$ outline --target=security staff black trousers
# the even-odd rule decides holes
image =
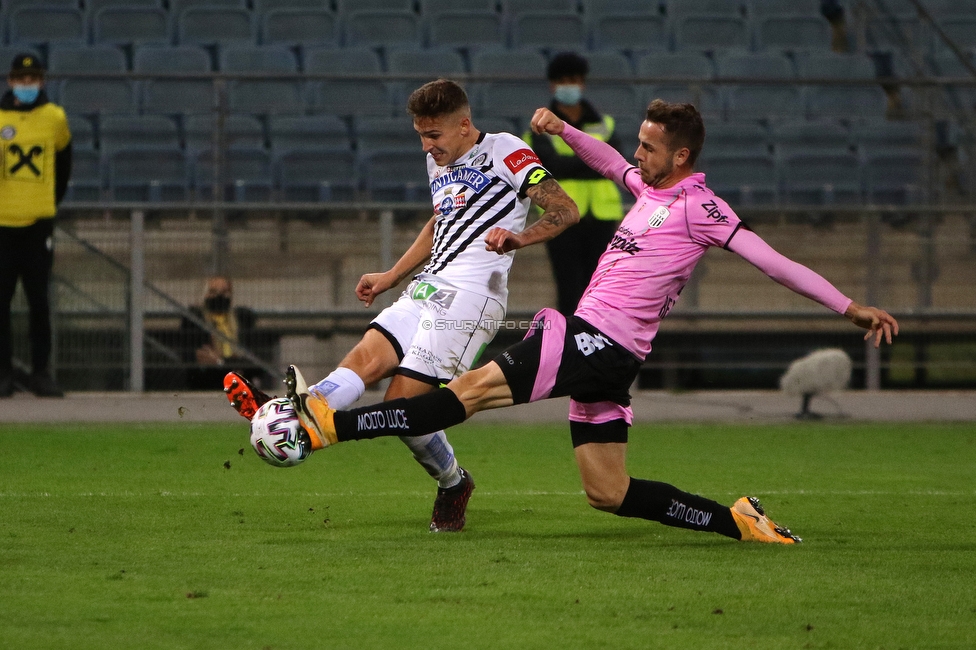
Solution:
[[[47,372],[49,363],[52,336],[49,297],[49,284],[53,262],[53,219],[44,218],[27,227],[0,227],[0,374],[8,372],[12,366],[11,305],[18,279],[22,282],[29,309],[29,334],[33,373]]]

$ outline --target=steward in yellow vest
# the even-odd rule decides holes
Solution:
[[[540,135],[527,131],[522,137],[536,153],[542,164],[556,179],[564,190],[577,204],[581,218],[579,223],[546,243],[557,288],[558,309],[563,315],[571,316],[588,283],[600,257],[612,238],[624,213],[620,191],[614,182],[603,177],[580,160],[559,136]],[[552,58],[547,70],[553,99],[549,107],[556,115],[571,125],[620,150],[621,144],[615,132],[615,120],[610,116],[601,114],[582,96],[589,67],[587,60],[574,53],[561,53]]]
[[[48,292],[53,259],[53,221],[58,204],[66,192],[71,166],[71,137],[64,109],[49,102],[44,90],[44,67],[34,54],[20,54],[13,60],[8,79],[9,89],[0,99],[0,278],[0,397],[9,397],[16,388],[25,388],[41,397],[59,397],[63,395],[48,370],[51,347],[51,321]],[[10,306],[18,280],[22,283],[29,309],[31,372],[23,381],[13,371]]]

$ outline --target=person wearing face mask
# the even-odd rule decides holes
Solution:
[[[612,238],[623,215],[621,194],[614,182],[606,179],[586,165],[560,137],[528,131],[523,138],[535,151],[544,167],[549,170],[566,192],[577,204],[582,219],[578,224],[546,244],[557,288],[557,309],[564,315],[572,315],[588,283],[600,257]],[[589,67],[587,60],[578,54],[567,52],[555,55],[548,65],[547,74],[553,98],[549,108],[562,119],[576,128],[620,150],[621,144],[615,130],[615,121],[610,115],[602,115],[582,96]]]
[[[0,397],[9,397],[16,387],[23,388],[15,373],[12,362],[11,303],[18,281],[22,284],[29,308],[29,331],[31,371],[25,382],[28,390],[41,397],[62,397],[63,393],[49,372],[52,336],[49,296],[49,285],[53,262],[53,227],[58,205],[65,195],[71,170],[71,136],[64,110],[49,101],[44,91],[44,67],[34,54],[19,54],[13,61],[7,80],[10,89],[0,98],[0,157],[3,169],[0,179]]]
[[[195,317],[207,325],[209,329],[204,329],[192,319],[183,317],[180,327],[184,361],[192,366],[187,373],[187,387],[196,390],[218,390],[228,370],[235,370],[257,385],[261,385],[262,371],[238,353],[237,344],[250,348],[255,319],[254,313],[250,308],[233,306],[233,285],[229,278],[219,275],[207,278],[201,306],[192,306],[188,309]]]

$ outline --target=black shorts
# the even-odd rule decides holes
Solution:
[[[533,322],[533,328],[524,340],[508,348],[494,359],[503,372],[516,404],[569,395],[572,399],[570,420],[599,423],[623,417],[630,423],[633,417],[629,413],[630,397],[629,390],[641,366],[641,360],[579,317],[565,318],[553,309],[545,309],[538,313]]]

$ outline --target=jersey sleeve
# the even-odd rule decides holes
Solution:
[[[747,227],[728,205],[709,191],[698,191],[690,190],[685,194],[687,222],[690,236],[695,242],[709,246],[726,247],[733,236],[738,230]]]
[[[527,146],[525,142],[510,134],[501,134],[494,145],[495,172],[503,179],[516,189],[519,198],[524,198],[529,189],[552,176],[542,164],[539,158],[532,149]]]

